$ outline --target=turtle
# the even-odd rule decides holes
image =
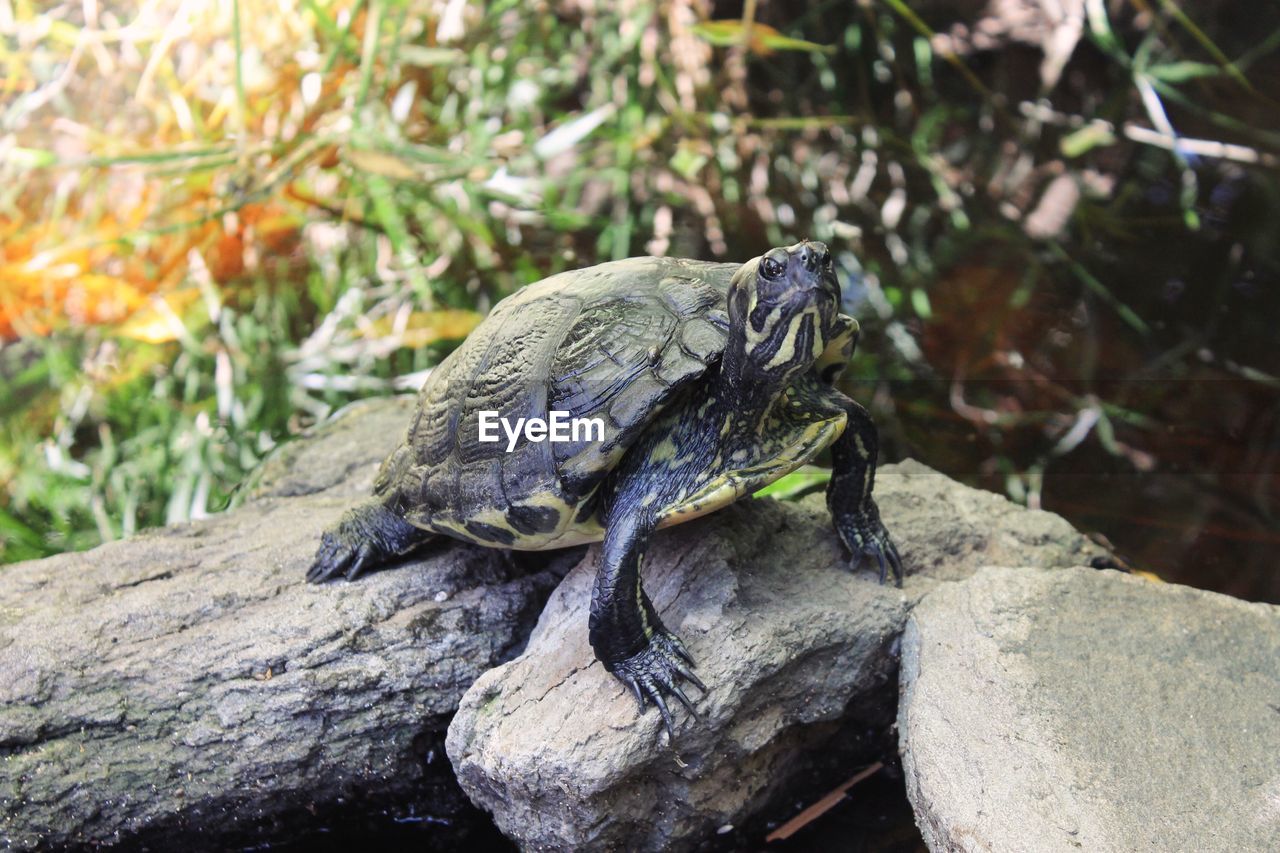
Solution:
[[[867,410],[834,387],[855,348],[860,325],[840,311],[841,289],[827,245],[807,240],[738,264],[660,257],[629,258],[553,275],[510,294],[427,376],[402,443],[381,464],[370,499],[348,510],[323,534],[307,579],[317,583],[342,575],[351,580],[440,536],[500,549],[547,550],[600,541],[587,631],[594,655],[634,694],[642,714],[650,704],[657,708],[673,743],[674,723],[668,699],[677,700],[696,718],[686,685],[707,692],[682,641],[664,627],[641,582],[641,564],[656,530],[704,515],[752,493],[831,448],[832,472],[826,494],[836,533],[851,555],[851,570],[873,559],[883,584],[890,569],[901,587],[904,567],[872,496],[878,449],[878,432]],[[491,440],[495,420],[542,419],[544,427]],[[546,422],[565,415],[595,429],[561,430],[560,441],[548,441]]]

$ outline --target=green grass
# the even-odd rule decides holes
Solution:
[[[482,311],[523,284],[563,269],[645,252],[737,260],[804,236],[831,242],[850,281],[848,305],[866,320],[862,356],[852,371],[883,422],[890,453],[929,453],[911,433],[911,418],[951,416],[937,396],[910,390],[956,374],[958,351],[921,350],[913,340],[971,334],[951,289],[978,262],[1017,269],[1021,281],[1000,304],[983,307],[1011,325],[1046,304],[1080,306],[1142,352],[1177,352],[1173,367],[1189,370],[1196,356],[1152,325],[1157,305],[1128,292],[1091,245],[1133,246],[1151,215],[1191,239],[1224,169],[1254,168],[1145,145],[1125,135],[1126,122],[1148,125],[1157,103],[1178,122],[1273,158],[1278,133],[1205,88],[1224,82],[1257,106],[1248,71],[1280,27],[1245,45],[1218,46],[1214,29],[1166,1],[1143,30],[1095,5],[1084,38],[1092,80],[1083,95],[1069,83],[1011,98],[1012,82],[978,58],[933,52],[945,22],[926,21],[904,3],[818,4],[793,20],[761,19],[776,30],[754,54],[733,37],[741,24],[679,25],[647,4],[541,16],[517,0],[468,5],[461,38],[441,45],[427,7],[412,1],[308,2],[288,22],[271,19],[276,6],[236,0],[223,31],[206,36],[232,44],[232,61],[218,73],[232,92],[230,118],[217,125],[217,108],[181,88],[172,55],[159,61],[152,86],[157,117],[185,98],[193,129],[187,139],[97,136],[84,156],[62,157],[49,140],[54,118],[79,119],[83,96],[106,86],[133,93],[137,79],[97,81],[88,62],[65,95],[27,116],[20,98],[6,113],[18,143],[1,166],[0,221],[86,224],[78,239],[133,258],[194,234],[225,235],[237,219],[278,207],[294,221],[285,247],[252,233],[253,262],[228,278],[211,278],[209,245],[194,243],[175,279],[182,333],[162,344],[136,340],[123,324],[62,322],[46,334],[29,333],[0,349],[0,559],[10,561],[90,545],[150,526],[218,512],[269,450],[352,399],[394,391],[396,377],[427,369],[449,350],[448,340],[414,348],[396,335],[396,318],[460,308]],[[1029,501],[1060,454],[1066,426],[1099,401],[1073,386],[1009,404],[1009,391],[979,384],[969,390],[972,406],[1000,413],[989,425],[989,471],[1006,472],[1010,491]],[[1085,194],[1059,235],[1047,240],[1029,238],[1017,218],[1032,208],[1057,168],[1113,179],[1112,194]],[[139,226],[105,238],[88,225],[112,211],[112,180],[128,172],[162,198]],[[51,84],[79,24],[71,19],[22,57],[0,56],[40,86]],[[1088,438],[1120,460],[1158,430],[1159,418],[1110,421]],[[1012,346],[996,323],[982,341],[986,357],[1009,358]],[[1143,201],[1151,187],[1176,187],[1168,205]],[[73,207],[46,190],[61,181],[75,185]],[[259,65],[279,73],[272,89],[256,88]],[[1244,364],[1244,375],[1273,375],[1268,364]],[[1041,101],[1049,120],[1019,108]]]

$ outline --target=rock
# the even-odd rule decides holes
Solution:
[[[0,846],[18,848],[108,844],[142,837],[156,848],[218,845],[236,831],[268,824],[276,835],[319,824],[341,803],[359,799],[373,808],[409,799],[422,784],[450,773],[442,755],[428,763],[460,695],[480,673],[518,652],[558,575],[548,569],[524,574],[499,552],[464,546],[436,548],[400,567],[350,583],[310,586],[302,580],[323,528],[369,488],[378,463],[402,435],[411,403],[401,399],[362,404],[293,445],[265,467],[251,501],[235,511],[80,553],[3,567],[0,607]]]
[[[587,616],[594,569],[594,549],[552,595],[522,656],[483,675],[465,695],[448,733],[447,748],[463,787],[474,802],[493,813],[502,831],[528,849],[687,849],[727,824],[738,824],[787,787],[814,754],[831,748],[838,733],[888,730],[894,716],[898,637],[913,601],[943,580],[963,578],[988,562],[1051,566],[1075,565],[1102,553],[1058,516],[1019,508],[1001,497],[965,487],[915,462],[880,468],[877,490],[880,506],[911,574],[903,590],[879,585],[872,569],[849,573],[821,495],[793,503],[746,500],[700,520],[660,532],[644,561],[645,586],[668,627],[686,642],[711,693],[696,700],[701,723],[677,709],[677,750],[656,746],[660,720],[655,710],[638,716],[635,701],[594,659],[587,641]]]
[[[1152,583],[1113,572],[1076,569],[1054,572],[988,567],[965,582],[934,590],[914,609],[903,639],[899,733],[908,794],[930,850],[1131,851],[1135,850],[1280,851],[1280,609],[1185,587]]]

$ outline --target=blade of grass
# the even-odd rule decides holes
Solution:
[[[1263,128],[1251,125],[1205,106],[1196,100],[1184,94],[1176,87],[1152,77],[1151,84],[1161,96],[1198,115],[1218,126],[1265,142],[1273,146],[1280,147],[1280,134]]]
[[[364,174],[364,179],[368,188],[369,197],[373,204],[375,217],[383,226],[398,262],[402,264],[410,282],[415,290],[428,305],[434,302],[433,294],[419,264],[415,262],[409,229],[397,199],[393,183],[379,174]]]
[[[942,54],[942,58],[955,68],[972,88],[981,95],[984,99],[993,104],[999,104],[991,90],[983,84],[971,70],[953,52]],[[903,0],[883,0],[887,5],[932,44],[936,34]]]
[[[1145,337],[1150,336],[1150,327],[1134,310],[1120,300],[1100,281],[1072,257],[1068,253],[1058,241],[1052,241],[1048,244],[1056,257],[1067,265],[1081,282],[1114,310],[1130,326]]]
[[[243,48],[241,23],[240,0],[233,0],[233,44],[235,57],[234,66],[234,76],[236,95],[237,132],[239,144],[243,146],[248,139],[245,133],[247,118],[247,100],[245,92],[243,76]]]
[[[1235,60],[1234,65],[1243,72],[1258,60],[1266,56],[1270,56],[1280,45],[1280,29],[1277,29],[1256,45],[1243,53]]]
[[[1227,74],[1233,78],[1242,87],[1250,93],[1258,94],[1244,75],[1235,65],[1199,27],[1191,20],[1173,0],[1161,0],[1161,4],[1174,18],[1219,64]]]
[[[750,118],[745,123],[747,127],[757,129],[790,130],[806,131],[811,130],[820,130],[838,126],[851,126],[865,124],[866,120],[860,116],[846,115],[834,115],[832,116],[795,117],[758,118]]]
[[[347,52],[353,57],[359,56],[358,43],[351,37],[349,26],[345,28],[340,28],[329,14],[318,6],[315,0],[302,0],[302,7],[312,13],[322,34],[334,42],[336,50],[340,52]],[[330,67],[326,65],[326,71]]]
[[[328,56],[322,69],[322,75],[327,76],[331,71],[339,55],[343,53],[351,36],[351,30],[358,15],[364,4],[364,0],[356,0],[352,7],[346,24],[340,32],[340,37],[335,43]],[[351,50],[352,56],[357,55],[353,45]]]
[[[77,161],[59,161],[57,165],[79,168],[101,168],[124,165],[144,165],[154,163],[166,163],[182,160],[198,160],[220,158],[236,153],[236,148],[229,146],[219,146],[192,150],[173,150],[150,153],[143,153],[101,157],[92,157]]]
[[[382,0],[371,0],[366,20],[360,68],[360,78],[355,103],[357,109],[366,102],[372,81],[380,32],[383,6]]]
[[[393,75],[400,62],[400,52],[403,45],[401,34],[405,32],[405,25],[410,9],[410,5],[406,3],[400,6],[398,15],[393,22],[392,31],[392,42],[391,47],[387,54],[385,65],[389,75]]]

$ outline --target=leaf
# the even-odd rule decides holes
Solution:
[[[53,553],[57,550],[46,541],[41,534],[20,519],[0,508],[0,554],[6,562],[14,562],[46,556]]]
[[[549,159],[567,151],[615,115],[616,107],[612,104],[606,104],[587,113],[576,116],[553,129],[535,143],[532,150],[535,155],[544,160]]]
[[[931,305],[927,293],[921,289],[913,289],[910,293],[910,300],[915,313],[922,319],[928,320],[932,315]]]
[[[411,313],[401,332],[402,345],[408,348],[416,349],[441,341],[458,340],[466,337],[483,319],[483,315],[473,311],[460,309],[443,309]],[[396,322],[394,317],[384,317],[372,322],[365,333],[366,338],[390,337],[396,333]]]
[[[1167,83],[1178,83],[1193,79],[1222,75],[1223,71],[1217,66],[1205,63],[1189,61],[1179,61],[1146,68],[1146,72],[1149,76]]]
[[[1096,147],[1105,147],[1114,144],[1116,140],[1115,134],[1110,127],[1100,123],[1091,123],[1062,138],[1059,144],[1060,150],[1064,157],[1071,158],[1079,157]]]
[[[800,497],[827,483],[831,477],[831,470],[815,466],[805,465],[789,473],[754,493],[754,497],[773,497],[780,500],[792,500]]]
[[[43,168],[53,165],[58,162],[57,155],[50,151],[42,149],[18,147],[11,147],[5,153],[3,158],[18,168],[27,169]]]
[[[742,43],[742,22],[738,20],[716,20],[699,23],[693,27],[693,33],[716,47],[730,47]]]
[[[361,149],[348,149],[343,152],[346,161],[359,172],[383,176],[395,180],[413,180],[419,177],[419,172],[415,167],[396,156],[380,151]]]
[[[398,58],[402,63],[421,67],[444,66],[450,66],[462,64],[466,59],[466,54],[461,50],[453,48],[430,47],[408,44],[400,44]]]
[[[687,180],[692,181],[696,178],[697,174],[710,159],[708,155],[698,151],[692,146],[686,144],[682,141],[670,161],[671,168]]]
[[[1092,34],[1103,50],[1114,53],[1120,49],[1120,40],[1112,28],[1108,17],[1104,0],[1086,0],[1085,7],[1087,20]]]
[[[154,296],[146,306],[136,311],[115,329],[117,335],[129,339],[152,344],[166,343],[181,338],[187,330],[181,319],[181,312],[199,298],[199,292],[195,287],[163,296]]]
[[[786,36],[771,26],[759,23],[751,23],[749,50],[756,55],[766,56],[776,51],[801,51],[830,54],[835,52],[836,48]],[[743,43],[744,23],[739,19],[707,21],[693,26],[693,33],[713,45],[721,47],[730,47]]]

